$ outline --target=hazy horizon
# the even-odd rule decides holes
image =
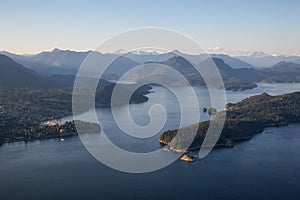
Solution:
[[[300,54],[280,54],[268,53],[261,50],[251,51],[245,51],[239,54],[231,53],[235,50],[228,50],[224,49],[221,47],[215,47],[213,48],[209,48],[205,49],[206,53],[211,54],[216,54],[223,55],[221,54],[228,55],[233,57],[246,56],[250,56],[256,53],[258,53],[265,54],[261,56],[287,56],[285,57],[292,56],[299,56],[300,58]],[[52,52],[56,50],[78,52],[85,52],[94,51],[99,52],[105,54],[122,54],[124,53],[122,52],[127,50],[120,49],[114,52],[101,52],[95,49],[70,49],[55,47],[53,48],[48,50],[43,50],[33,53],[28,53],[30,52],[25,53],[21,53],[9,51],[4,49],[0,49],[0,52],[4,52],[25,56],[32,56],[37,55],[44,52]],[[170,53],[174,51],[178,51],[185,54],[192,55],[200,55],[204,53],[195,53],[185,52],[177,49],[173,49],[172,51],[163,52],[155,51],[142,51],[144,50],[138,51],[128,51],[130,52],[138,54],[149,53],[157,54]]]

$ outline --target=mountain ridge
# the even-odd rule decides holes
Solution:
[[[76,52],[68,50],[53,49],[51,52],[43,52],[36,55],[26,56],[22,56],[5,52],[17,60],[24,59],[23,61],[29,65],[31,64],[31,68],[38,68],[47,72],[48,68],[57,73],[49,73],[46,79],[49,79],[49,75],[56,75],[53,77],[55,81],[49,81],[53,86],[56,80],[58,85],[63,83],[67,85],[67,82],[57,75],[73,75],[74,76],[84,59],[92,52],[99,60],[105,60],[111,60],[116,58],[105,72],[102,78],[108,80],[116,80],[122,76],[126,72],[141,64],[129,58],[127,54],[119,56],[111,54],[102,54],[98,52],[87,51],[83,52]],[[202,55],[202,60],[205,56],[207,59],[193,65],[198,66],[205,65],[206,60],[213,60],[220,72],[225,84],[233,90],[237,90],[244,89],[237,86],[240,85],[247,85],[246,90],[255,87],[255,82],[300,82],[300,67],[295,63],[283,61],[271,66],[260,69],[256,68],[253,66],[245,64],[246,67],[234,68],[228,63],[228,61],[242,63],[233,58],[223,54],[217,55],[214,54],[212,58],[207,55]],[[203,80],[193,66],[192,62],[186,58],[187,55],[182,56],[178,55],[173,56],[174,53],[183,54],[178,51],[176,52],[171,52],[168,59],[160,62],[148,62],[151,63],[156,63],[169,66],[183,74],[193,85],[205,85]],[[161,72],[160,76],[163,74],[167,75],[166,72]],[[42,61],[43,65],[39,65]],[[97,65],[101,66],[101,62]],[[45,72],[43,75],[45,80]],[[155,77],[159,79],[163,77]],[[155,56],[159,56],[156,53]],[[94,74],[92,71],[90,74]],[[166,56],[167,54],[162,54]]]

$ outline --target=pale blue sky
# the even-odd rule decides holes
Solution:
[[[251,51],[260,50],[270,53],[285,54],[300,54],[300,11],[300,1],[294,0],[269,0],[263,1],[256,0],[240,1],[236,0],[176,1],[165,0],[157,1],[113,1],[57,1],[17,0],[4,1],[0,0],[0,22],[1,26],[0,37],[0,49],[17,53],[35,53],[46,50],[51,50],[56,47],[64,49],[81,50],[93,49],[101,42],[119,33],[132,29],[144,27],[159,27],[173,29],[189,36],[207,48],[219,46],[229,50],[247,49]]]

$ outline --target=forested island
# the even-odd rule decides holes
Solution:
[[[230,103],[226,105],[226,111],[221,111],[212,116],[216,118],[222,115],[226,112],[226,120],[220,137],[215,147],[233,147],[237,141],[248,139],[250,139],[256,134],[261,132],[268,127],[288,125],[290,123],[300,122],[300,92],[291,93],[277,96],[272,96],[265,93],[247,98],[238,103]],[[159,142],[164,145],[169,144],[169,150],[174,151],[182,151],[189,138],[192,137],[191,130],[198,126],[197,133],[189,149],[196,149],[201,147],[210,123],[210,121],[204,121],[190,126],[181,128],[185,135],[178,140],[174,138],[178,130],[179,129],[166,131],[160,135]]]

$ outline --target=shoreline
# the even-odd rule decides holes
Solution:
[[[0,146],[5,144],[9,144],[22,142],[27,143],[27,142],[31,142],[39,140],[41,140],[39,141],[44,140],[58,138],[62,138],[75,136],[79,135],[75,132],[76,133],[62,134],[64,135],[60,134],[51,136],[48,136],[40,138],[23,139],[18,139],[7,141],[2,142],[4,143],[0,143]]]
[[[101,126],[97,123],[87,122],[79,120],[70,120],[72,121],[67,121],[62,124],[57,123],[52,125],[42,125],[35,129],[30,130],[34,132],[30,135],[28,135],[16,137],[12,139],[5,139],[0,141],[0,145],[2,145],[5,143],[24,142],[26,143],[32,141],[39,140],[43,140],[53,138],[61,138],[74,136],[79,134],[78,133],[76,126],[77,125],[81,127],[86,129],[86,133],[93,133],[101,131]]]
[[[266,131],[266,129],[271,128],[278,128],[285,127],[291,125],[300,125],[300,120],[299,122],[283,123],[285,124],[279,123],[281,124],[275,124],[268,126],[267,126],[262,130],[254,134],[253,136],[245,137],[230,139],[230,143],[225,143],[215,144],[213,147],[213,149],[230,148],[234,148],[238,142],[239,143],[245,141],[251,140],[253,137]],[[211,146],[205,145],[207,146],[199,145],[191,147],[190,146],[187,150],[179,149],[174,149],[164,148],[167,144],[168,143],[166,143],[160,139],[159,138],[159,143],[164,146],[163,148],[163,150],[170,152],[180,153],[184,153],[188,151],[193,151],[198,150],[203,147],[204,148],[211,148]]]
[[[234,147],[236,141],[237,142],[250,139],[257,134],[263,132],[266,128],[285,126],[300,122],[300,92],[293,92],[295,93],[282,94],[284,95],[271,96],[265,93],[247,98],[237,103],[230,103],[226,105],[227,110],[218,112],[215,116],[217,120],[219,116],[223,116],[222,113],[226,112],[226,119],[221,133],[214,146],[215,147]],[[187,133],[183,137],[173,140],[179,130],[177,129],[164,131],[160,136],[159,141],[160,144],[167,145],[167,151],[184,152],[188,144],[187,150],[193,150],[201,148],[211,121],[207,120],[190,125],[185,127],[179,128],[182,132]],[[193,129],[193,127],[197,127],[197,133],[195,137],[189,134]]]
[[[213,149],[232,148],[233,148],[237,145],[236,144],[240,143],[244,141],[248,141],[250,140],[257,135],[258,135],[266,131],[266,129],[271,128],[279,128],[286,127],[292,125],[300,125],[300,122],[291,122],[293,123],[288,123],[285,125],[274,125],[265,127],[262,131],[255,134],[251,137],[247,137],[241,138],[232,139],[234,143],[233,145],[219,144],[214,145]],[[60,134],[55,135],[51,136],[48,136],[40,138],[32,138],[27,140],[23,139],[18,139],[9,141],[5,141],[2,143],[0,143],[0,149],[1,147],[1,146],[6,144],[23,143],[28,143],[36,141],[41,141],[49,139],[62,138],[77,136],[78,136],[78,133],[76,132],[72,132],[74,133]],[[179,153],[184,153],[187,151],[193,151],[198,150],[203,146],[201,145],[200,145],[188,148],[186,151],[181,150],[177,149],[178,150],[168,149],[164,149],[164,148],[167,144],[166,145],[163,141],[159,140],[159,143],[164,147],[162,147],[164,151]],[[211,147],[209,146],[205,146],[204,148],[207,147]]]
[[[44,139],[56,137],[60,137],[62,133],[58,133],[60,130],[53,130],[59,128],[59,127],[50,128],[43,123],[48,121],[57,120],[71,116],[72,114],[71,88],[55,89],[42,90],[37,88],[3,88],[1,91],[0,112],[1,114],[0,119],[0,127],[1,131],[0,136],[0,144],[21,141],[29,141],[39,139]],[[151,93],[152,87],[147,85],[142,88],[139,88],[131,98],[129,104],[138,104],[146,102],[150,99],[146,95]],[[99,105],[105,105],[107,99],[109,95],[104,95],[103,101],[96,101],[95,104],[102,103]],[[73,135],[77,133],[72,133],[63,136]],[[71,132],[75,132],[75,129],[70,131]],[[98,96],[101,91],[98,91]],[[109,87],[108,91],[110,91]]]

